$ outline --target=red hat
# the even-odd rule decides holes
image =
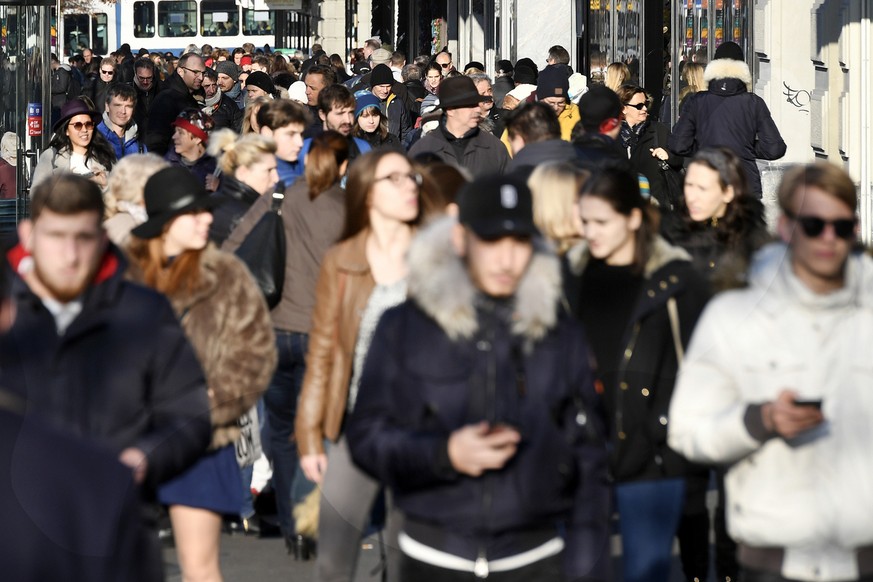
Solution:
[[[179,114],[179,116],[173,121],[172,126],[182,128],[201,140],[205,146],[208,142],[209,136],[208,132],[214,128],[214,122],[210,116],[197,109],[187,109]]]
[[[251,65],[252,63],[252,57],[248,55],[244,55],[241,59],[240,62],[240,66],[245,65]]]

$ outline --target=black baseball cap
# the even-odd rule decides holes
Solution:
[[[513,175],[492,175],[478,178],[464,186],[458,195],[459,219],[460,223],[469,228],[480,238],[486,240],[495,240],[508,236],[518,236],[531,237],[540,234],[533,221],[532,194],[525,181]]]

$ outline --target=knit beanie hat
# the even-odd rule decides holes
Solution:
[[[723,59],[729,59],[741,61],[744,61],[744,55],[741,47],[735,42],[728,41],[720,45],[716,50],[714,56],[714,60]]]
[[[569,91],[569,81],[566,72],[566,66],[562,65],[549,65],[540,72],[537,81],[537,99],[540,100],[547,98],[556,97],[567,99]]]
[[[378,85],[393,84],[395,80],[393,74],[388,66],[384,64],[379,64],[373,68],[370,74],[370,86],[371,88]]]
[[[214,68],[217,74],[224,74],[233,79],[234,82],[238,82],[240,69],[234,62],[230,61],[221,61],[216,64]]]
[[[271,78],[264,71],[257,71],[250,74],[246,80],[246,87],[251,86],[258,87],[270,95],[274,95],[276,92],[275,86]]]
[[[516,84],[521,84],[536,85],[537,81],[537,76],[536,71],[527,65],[521,64],[516,64],[513,77]]]
[[[370,92],[360,91],[355,94],[356,103],[355,114],[355,120],[359,117],[364,110],[370,107],[374,107],[381,112],[381,100]]]

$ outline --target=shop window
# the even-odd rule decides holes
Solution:
[[[205,36],[235,36],[239,34],[239,8],[233,0],[204,0],[201,4],[201,34]]]
[[[91,48],[94,54],[105,55],[109,53],[108,46],[109,46],[108,33],[108,19],[106,13],[95,13],[91,15],[92,33],[92,37]]]
[[[66,57],[81,52],[85,48],[90,48],[89,19],[89,15],[85,14],[70,14],[64,16],[64,50]]]

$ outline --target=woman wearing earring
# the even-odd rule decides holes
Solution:
[[[346,188],[346,216],[342,240],[327,252],[319,274],[306,370],[296,418],[295,434],[300,455],[300,463],[306,477],[321,486],[322,495],[319,516],[319,543],[316,570],[317,580],[352,580],[360,547],[360,537],[367,524],[373,502],[381,488],[380,484],[354,465],[342,433],[343,420],[355,403],[358,378],[374,331],[382,312],[406,299],[406,267],[405,256],[415,229],[421,220],[420,178],[405,155],[388,150],[365,153],[351,167]],[[386,544],[389,555],[389,580],[396,580],[397,520],[389,509]],[[333,442],[328,455],[323,451],[325,438]]]
[[[570,257],[570,275],[566,280],[566,296],[572,312],[584,323],[597,361],[607,414],[611,419],[611,469],[616,485],[616,495],[622,539],[623,575],[626,582],[666,582],[669,578],[672,544],[683,510],[687,462],[667,447],[668,410],[682,351],[709,296],[707,284],[692,266],[687,253],[656,235],[656,209],[642,198],[636,175],[622,170],[608,169],[592,176],[582,188],[579,209],[587,247]]]
[[[70,172],[88,177],[102,187],[106,188],[108,172],[116,161],[113,148],[96,128],[102,117],[100,113],[93,110],[83,99],[72,99],[62,107],[59,119],[53,127],[54,133],[49,143],[49,148],[41,154],[32,179],[32,187],[57,172]]]
[[[241,477],[234,445],[240,433],[238,420],[257,400],[268,384],[277,360],[269,313],[261,292],[243,263],[230,254],[219,251],[207,241],[215,199],[209,196],[201,182],[184,168],[170,167],[159,171],[147,181],[144,194],[148,220],[132,230],[128,250],[132,265],[131,277],[163,293],[168,297],[196,353],[206,375],[213,431],[211,449],[190,469],[159,487],[158,498],[169,510],[183,581],[220,581],[219,550],[223,515],[237,515],[242,503]]]

